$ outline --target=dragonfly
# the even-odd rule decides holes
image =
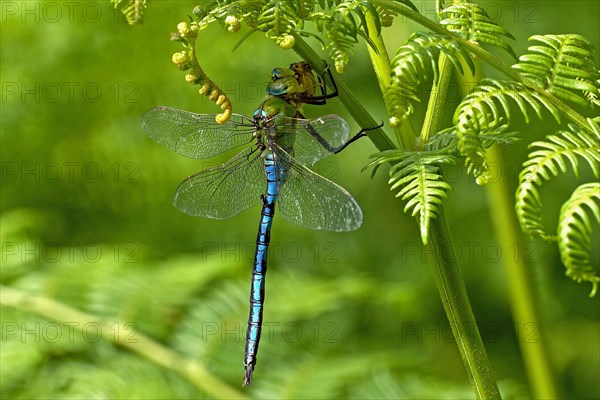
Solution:
[[[351,138],[348,123],[338,115],[327,115],[308,120],[299,111],[302,104],[322,105],[330,98],[337,96],[337,88],[328,67],[322,76],[316,76],[308,62],[292,63],[289,68],[274,68],[266,90],[267,96],[250,117],[234,113],[224,124],[216,123],[214,114],[200,114],[163,106],[151,109],[142,116],[142,127],[153,140],[182,155],[197,159],[206,159],[236,148],[241,148],[239,153],[223,164],[203,170],[185,179],[176,189],[173,202],[176,208],[189,215],[217,219],[228,219],[260,202],[261,208],[252,272],[250,292],[250,309],[246,335],[243,386],[250,386],[256,362],[261,334],[270,233],[277,203],[278,213],[288,221],[311,230],[350,231],[357,229],[362,224],[362,212],[356,200],[343,188],[308,168],[328,155],[338,153],[351,143],[363,136],[368,129],[363,129]],[[327,94],[326,72],[334,90]]]

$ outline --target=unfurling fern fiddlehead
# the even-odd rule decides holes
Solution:
[[[596,292],[599,277],[592,272],[589,260],[590,238],[592,233],[591,222],[581,207],[586,204],[594,215],[598,218],[598,207],[594,200],[600,196],[597,183],[580,186],[563,206],[560,212],[557,236],[549,234],[543,226],[541,215],[542,202],[538,187],[552,178],[568,171],[569,167],[579,177],[579,160],[581,159],[587,163],[596,179],[600,179],[600,126],[590,118],[589,122],[594,133],[589,133],[573,125],[569,125],[570,130],[560,132],[556,135],[548,136],[546,141],[533,143],[534,151],[530,153],[519,178],[520,183],[516,195],[516,210],[523,232],[549,240],[558,240],[562,260],[567,269],[567,275],[578,281],[587,281],[593,284],[592,295]]]
[[[172,61],[183,71],[189,71],[185,78],[188,83],[201,86],[199,92],[209,97],[210,100],[215,102],[223,111],[223,113],[216,115],[215,119],[217,123],[224,123],[231,117],[232,109],[231,102],[225,93],[211,80],[208,77],[200,66],[196,57],[196,50],[195,43],[199,30],[197,24],[193,22],[190,24],[183,22],[178,25],[178,32],[171,35],[171,40],[181,42],[187,50],[173,54]]]
[[[566,268],[566,275],[578,282],[586,281],[592,283],[591,298],[596,294],[600,278],[591,263],[589,253],[592,248],[591,237],[593,233],[592,223],[600,224],[600,182],[594,182],[579,186],[573,193],[570,199],[563,204],[560,213],[558,227],[558,243],[562,261]]]

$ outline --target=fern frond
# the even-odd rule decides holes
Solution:
[[[540,141],[532,143],[529,147],[536,147],[540,149],[529,153],[529,158],[523,165],[525,168],[521,174],[523,176],[522,181],[530,181],[540,185],[542,182],[541,178],[548,180],[553,176],[567,172],[568,167],[567,160],[569,161],[572,170],[578,177],[579,169],[578,156],[584,159],[590,166],[595,176],[600,178],[600,138],[596,136],[589,134],[574,125],[569,124],[570,131],[563,131],[558,134],[547,137],[547,141]]]
[[[126,5],[121,7],[121,11],[126,18],[129,25],[135,25],[142,24],[144,18],[145,12],[148,6],[149,0],[128,0]],[[111,0],[115,8],[119,8],[123,2],[123,0]]]
[[[600,136],[589,133],[573,125],[569,125],[570,130],[560,132],[556,135],[548,136],[547,141],[531,143],[530,147],[539,148],[529,154],[529,159],[523,164],[524,168],[519,177],[519,185],[516,196],[516,212],[523,231],[528,234],[541,237],[545,239],[554,239],[554,237],[546,233],[541,220],[541,211],[542,203],[536,185],[541,186],[544,180],[548,180],[552,177],[562,173],[566,173],[570,166],[577,178],[579,174],[579,159],[586,161],[596,177],[600,177]]]
[[[589,282],[593,285],[590,297],[594,296],[597,291],[600,278],[592,267],[589,253],[592,247],[591,238],[593,231],[592,223],[600,224],[600,183],[594,182],[579,186],[573,193],[570,199],[564,203],[560,211],[558,227],[558,243],[561,259],[566,268],[566,275],[578,282]]]
[[[417,32],[409,37],[406,43],[400,47],[392,63],[392,79],[386,91],[387,102],[390,106],[390,122],[391,126],[397,126],[413,112],[413,102],[421,100],[416,92],[419,85],[428,79],[428,74],[433,74],[434,79],[437,78],[438,70],[437,60],[441,51],[445,54],[458,72],[464,74],[461,60],[467,63],[473,73],[475,69],[474,63],[468,53],[454,42],[443,36],[429,33]]]
[[[276,1],[272,2],[266,2],[258,19],[257,29],[266,33],[267,37],[274,39],[279,46],[283,48],[289,48],[293,47],[293,42],[290,33],[298,25],[302,22],[294,6],[294,2],[286,1]]]
[[[515,39],[508,31],[494,22],[489,16],[484,8],[474,3],[462,3],[449,6],[440,12],[440,24],[445,25],[448,30],[460,36],[466,40],[479,44],[489,44],[501,48],[510,54],[513,58],[517,58],[513,49],[501,36]]]
[[[437,217],[438,206],[446,196],[451,187],[442,179],[441,166],[455,163],[453,156],[442,154],[434,154],[422,152],[409,152],[392,150],[378,154],[376,159],[367,166],[377,166],[390,162],[394,163],[389,172],[390,178],[388,182],[391,190],[398,190],[396,197],[400,197],[406,204],[404,209],[405,213],[410,211],[413,217],[418,215],[417,219],[419,224],[422,242],[428,244],[429,224],[432,219]]]
[[[563,100],[571,102],[580,106],[587,106],[594,99],[586,100],[586,93],[592,93],[597,94],[600,89],[598,82],[600,77],[596,67],[593,55],[593,45],[589,40],[582,36],[574,34],[552,35],[534,35],[528,39],[539,43],[528,48],[529,53],[519,57],[519,62],[512,67],[528,78],[534,81],[540,86]]]
[[[367,1],[353,0],[340,2],[334,6],[327,14],[320,12],[313,14],[312,21],[316,24],[317,28],[320,32],[326,31],[326,35],[330,42],[326,47],[334,61],[337,73],[343,73],[346,69],[352,49],[358,42],[358,36],[362,36],[369,45],[373,46],[370,38],[368,34],[368,29],[366,21],[366,12],[370,12],[373,17],[377,30],[380,31],[381,27],[380,17],[374,5]],[[354,18],[357,17],[358,21]]]
[[[491,129],[493,122],[505,117],[510,124],[511,118],[509,99],[513,100],[517,105],[526,122],[529,123],[529,108],[533,109],[537,116],[542,119],[544,109],[548,110],[555,119],[560,122],[559,110],[551,103],[541,95],[516,82],[483,79],[471,93],[463,99],[456,110],[453,121],[457,128],[460,153],[465,156],[465,163],[469,172],[475,176],[478,184],[483,184],[487,182],[488,169],[484,147],[479,136]]]
[[[516,198],[515,209],[522,231],[530,235],[539,237],[545,240],[555,240],[556,237],[546,232],[542,220],[541,212],[542,204],[538,189],[533,182],[527,181],[518,186],[516,193]]]
[[[338,73],[342,73],[346,71],[352,49],[352,47],[358,42],[348,38],[337,34],[337,31],[328,29],[327,36],[330,41],[326,48],[329,52],[331,58],[333,59],[335,68]]]

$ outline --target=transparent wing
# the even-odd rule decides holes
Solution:
[[[251,142],[254,129],[251,119],[238,114],[233,114],[228,122],[221,124],[217,123],[212,114],[199,114],[167,107],[156,107],[148,111],[142,116],[141,125],[148,135],[159,143],[185,156],[199,159],[208,158],[226,151]]]
[[[285,136],[294,138],[293,143],[293,156],[295,160],[304,165],[313,165],[318,161],[331,154],[337,149],[344,145],[349,138],[349,127],[346,121],[337,115],[326,115],[311,120],[294,118],[278,118],[277,123],[277,130],[284,133]],[[287,144],[285,149],[291,151]]]
[[[277,201],[279,213],[288,221],[309,229],[337,231],[349,231],[358,229],[362,222],[362,211],[353,197],[344,188],[313,172],[306,167],[296,162],[282,149],[274,147],[274,151],[276,155],[276,170],[279,187]]]
[[[266,177],[261,160],[261,151],[255,147],[244,150],[224,164],[204,170],[189,177],[182,182],[177,189],[173,201],[176,208],[190,215],[218,219],[227,219],[249,208],[258,202],[262,193],[266,190]]]

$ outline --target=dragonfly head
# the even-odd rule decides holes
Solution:
[[[267,94],[272,96],[285,97],[292,99],[303,96],[312,96],[316,94],[318,83],[313,73],[309,63],[302,61],[290,65],[290,68],[274,68],[272,74],[272,79],[269,83],[266,90]]]

